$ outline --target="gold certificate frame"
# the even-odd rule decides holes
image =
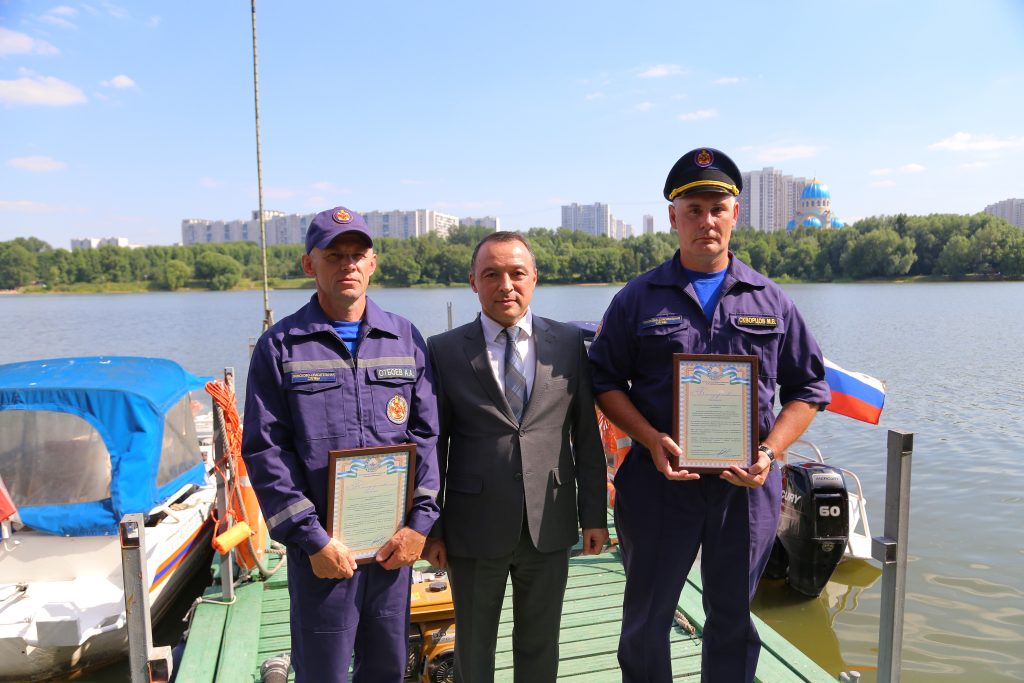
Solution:
[[[412,474],[416,464],[416,448],[414,444],[336,450],[329,451],[329,475],[327,533],[347,546],[359,564],[372,563],[377,552],[404,524],[413,500]]]
[[[755,460],[759,440],[757,415],[758,401],[758,360],[756,356],[688,354],[673,354],[673,370],[674,382],[673,437],[683,453],[678,458],[677,469],[701,473],[718,473],[734,465],[746,470]]]

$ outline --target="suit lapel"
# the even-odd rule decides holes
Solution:
[[[519,425],[494,375],[487,352],[481,324],[478,317],[476,324],[470,326],[465,338],[464,351],[473,370],[494,406],[502,412],[511,423]]]
[[[524,423],[534,414],[543,409],[546,391],[549,387],[552,374],[554,356],[557,350],[554,333],[546,320],[534,314],[533,321],[533,328],[536,356],[535,376],[525,409],[523,419]]]

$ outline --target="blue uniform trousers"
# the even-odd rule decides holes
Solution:
[[[300,550],[289,546],[288,557],[292,659],[296,683],[325,683],[347,681],[353,651],[357,652],[352,679],[355,683],[400,683],[403,679],[407,656],[411,570],[408,566],[388,572],[374,562],[359,566],[354,576],[346,580],[321,579],[313,575],[308,557]]]
[[[778,469],[772,471],[764,487],[756,489],[739,488],[720,479],[717,474],[705,474],[697,481],[671,482],[656,470],[647,451],[635,446],[616,473],[615,519],[626,571],[622,626],[618,654],[623,683],[660,683],[672,680],[669,639],[674,612],[687,574],[700,550],[704,608],[707,616],[703,637],[702,681],[710,683],[749,683],[754,678],[761,642],[749,615],[749,604],[772,547],[780,513],[781,479]]]

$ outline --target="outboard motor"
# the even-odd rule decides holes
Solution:
[[[849,533],[849,519],[848,496],[844,478],[839,470],[824,464],[809,462],[785,465],[783,469],[783,501],[779,527],[775,544],[765,574],[770,578],[781,578],[785,576],[790,587],[803,595],[817,597],[824,588],[846,550]]]

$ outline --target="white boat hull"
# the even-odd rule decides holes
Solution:
[[[126,655],[128,647],[119,538],[115,537],[60,537],[22,530],[0,545],[0,681],[36,681],[83,670],[101,667]],[[146,527],[147,570],[150,583],[150,603],[155,622],[162,615],[192,575],[209,567],[211,526],[210,513],[216,490],[207,485],[170,508],[160,508],[165,513],[157,524]]]

